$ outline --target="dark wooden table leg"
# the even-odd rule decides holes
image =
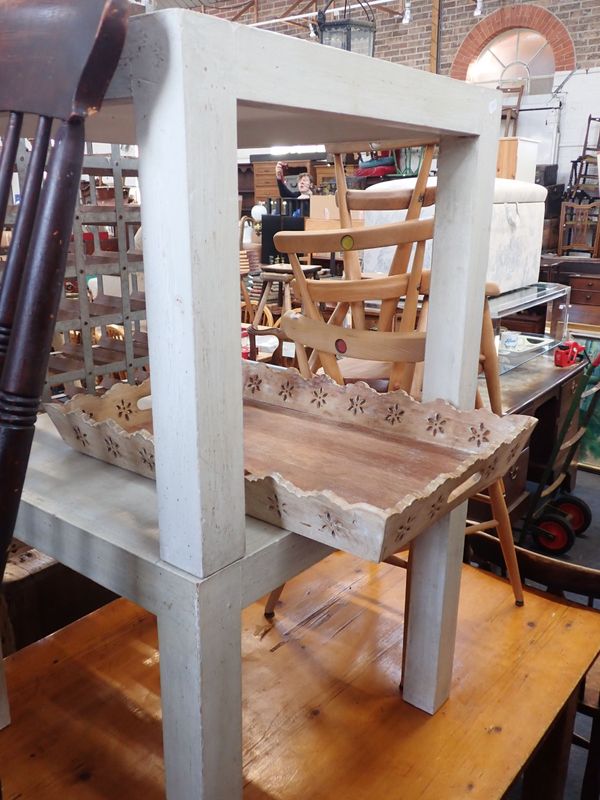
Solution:
[[[577,686],[557,716],[553,724],[531,758],[524,772],[522,800],[562,800],[566,781],[570,749],[579,694],[579,688]]]

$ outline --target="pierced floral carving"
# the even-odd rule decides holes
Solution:
[[[495,472],[497,468],[498,464],[497,458],[494,458],[481,472],[482,479],[486,480],[492,476]]]
[[[481,423],[477,426],[470,426],[470,430],[471,434],[468,441],[477,443],[476,444],[478,448],[484,443],[488,443],[489,441],[490,430],[486,429],[485,425]]]
[[[282,519],[282,516],[285,512],[287,507],[285,502],[280,502],[278,497],[274,495],[270,495],[266,497],[267,501],[268,510],[276,514],[279,519]]]
[[[251,375],[246,383],[246,387],[254,396],[255,392],[259,392],[262,383],[262,379],[257,375]]]
[[[119,444],[112,437],[108,436],[104,440],[104,441],[108,451],[108,454],[116,458],[120,455],[120,451]]]
[[[83,432],[78,426],[74,426],[73,429],[76,440],[85,448],[89,445],[88,437],[87,433]]]
[[[522,447],[521,443],[520,442],[511,447],[508,458],[509,462],[513,462],[516,458]]]
[[[345,532],[345,528],[341,521],[334,516],[331,512],[327,511],[323,514],[320,514],[319,517],[323,523],[319,529],[326,532],[335,538],[338,535]]]
[[[428,511],[429,519],[432,519],[437,516],[442,509],[444,503],[443,498],[438,497],[432,501]]]
[[[349,405],[347,410],[351,412],[356,416],[358,414],[364,414],[366,405],[366,399],[361,397],[357,395],[357,396],[349,399]]]
[[[286,402],[293,397],[294,387],[293,383],[288,379],[281,385],[279,393],[278,393],[284,402]]]
[[[314,389],[312,393],[314,397],[310,400],[311,404],[315,404],[318,409],[327,404],[326,398],[328,395],[321,386],[317,389]]]
[[[385,421],[390,423],[392,426],[397,423],[401,422],[405,412],[397,402],[391,406],[388,407],[388,412],[385,417]]]
[[[412,530],[412,526],[415,520],[415,516],[408,516],[404,522],[399,525],[394,535],[394,540],[396,544],[400,544],[401,542],[405,540]]]
[[[143,464],[149,468],[153,473],[155,469],[155,457],[154,453],[150,451],[145,448],[141,448],[138,452]]]
[[[430,433],[435,437],[438,434],[443,435],[445,432],[445,425],[447,424],[447,420],[439,413],[435,413],[427,418],[428,424],[426,430]]]
[[[119,418],[123,417],[128,422],[134,411],[131,401],[122,400],[117,403],[115,407],[118,413]]]

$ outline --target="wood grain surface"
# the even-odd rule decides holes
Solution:
[[[259,601],[243,613],[244,759],[244,800],[332,800],[466,798],[493,800],[502,796],[551,723],[600,648],[600,615],[528,591],[525,609],[516,609],[504,581],[464,566],[454,673],[450,698],[433,718],[402,701],[399,696],[405,570],[386,565],[373,566],[347,555],[335,554],[288,583],[273,626],[265,621]],[[102,797],[154,800],[164,798],[157,640],[153,617],[126,601],[119,601],[6,660],[13,724],[0,733],[0,759],[5,800],[85,800]]]

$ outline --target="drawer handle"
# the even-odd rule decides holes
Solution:
[[[591,294],[587,294],[586,297],[587,300],[591,300],[591,296],[592,298]]]
[[[519,467],[515,465],[515,466],[511,467],[509,471],[509,475],[510,479],[514,481],[517,477],[519,473]]]
[[[592,288],[594,285],[594,283],[592,281],[588,281],[587,284],[588,287]]]

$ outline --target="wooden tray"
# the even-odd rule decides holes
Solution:
[[[322,376],[306,382],[296,370],[283,370],[244,361],[244,423],[246,511],[250,515],[376,562],[394,553],[462,501],[507,472],[525,445],[535,423],[534,418],[514,415],[500,418],[485,410],[462,412],[441,400],[422,405],[401,392],[379,395],[363,383],[341,387]],[[79,395],[65,405],[47,403],[45,407],[64,440],[77,450],[154,479],[154,453],[150,410],[139,409],[137,402],[151,391],[148,381],[137,388],[118,383],[101,398]]]

